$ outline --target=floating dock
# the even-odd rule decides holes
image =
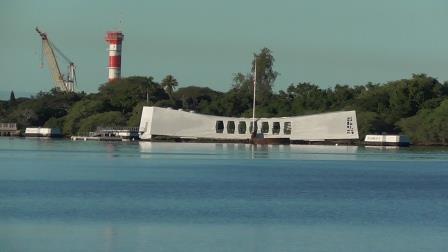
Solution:
[[[404,135],[366,135],[364,142],[365,146],[399,146],[404,147],[408,146],[412,143],[411,142],[408,136]]]
[[[127,139],[119,137],[109,137],[103,136],[105,137],[97,136],[71,136],[71,140],[76,141],[130,141],[130,139]]]

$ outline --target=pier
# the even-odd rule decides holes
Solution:
[[[15,123],[0,123],[0,136],[19,136],[20,134],[20,130],[17,129],[17,124]]]
[[[70,138],[75,141],[78,140],[89,141],[87,140],[102,141],[124,141],[135,140],[139,139],[138,127],[98,127],[95,132],[89,132],[87,135],[73,136]]]

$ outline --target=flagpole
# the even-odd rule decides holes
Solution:
[[[257,65],[257,61],[255,57],[254,77],[253,82],[253,105],[252,122],[252,133],[254,133],[256,132],[255,123],[255,114],[256,96],[256,83]]]

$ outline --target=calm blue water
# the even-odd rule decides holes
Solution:
[[[448,149],[409,148],[405,149],[371,149],[341,146],[287,146],[255,147],[239,144],[142,143],[73,142],[64,140],[49,140],[0,138],[0,251],[362,251],[448,251]]]

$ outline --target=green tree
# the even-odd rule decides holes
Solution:
[[[63,134],[68,135],[73,135],[77,133],[80,127],[80,124],[83,119],[95,114],[104,112],[110,109],[106,101],[102,99],[99,99],[99,95],[93,95],[88,98],[82,100],[76,103],[71,107],[69,112],[65,118],[63,126]]]
[[[326,91],[321,89],[317,85],[308,83],[299,83],[295,85],[292,84],[287,88],[286,97],[284,97],[290,101],[291,105],[292,114],[295,115],[307,114],[324,111],[328,108],[328,96]]]
[[[102,85],[99,90],[99,94],[100,98],[106,100],[112,106],[111,110],[121,111],[124,114],[131,112],[137,103],[147,100],[147,92],[149,95],[149,101],[151,105],[160,100],[169,98],[168,97],[158,83],[154,82],[152,77],[145,77],[133,76],[126,78],[120,79],[113,82]]]
[[[140,123],[143,108],[146,104],[146,102],[139,102],[134,108],[131,114],[127,123],[127,126],[132,127],[138,127]]]
[[[9,103],[12,107],[16,102],[16,100],[15,96],[14,91],[11,91],[10,96]]]
[[[175,92],[174,96],[180,100],[176,102],[176,107],[185,109],[186,110],[194,110],[198,112],[209,114],[215,114],[212,112],[210,104],[219,100],[225,95],[220,92],[215,91],[209,88],[203,87],[190,86],[188,87],[180,88]],[[164,106],[172,106],[165,103]]]
[[[396,124],[403,130],[403,132],[410,136],[413,142],[419,144],[441,144],[445,145],[448,144],[448,99],[445,99],[440,105],[440,106],[434,109],[424,109],[420,110],[417,114],[411,117],[402,119]]]
[[[206,114],[232,116],[251,116],[252,112],[253,81],[255,61],[257,66],[257,116],[292,116],[338,110],[356,110],[361,139],[366,133],[397,133],[401,131],[409,135],[414,142],[428,144],[448,144],[448,101],[448,82],[441,83],[434,78],[423,74],[415,74],[410,78],[379,84],[368,83],[362,86],[336,85],[332,88],[321,89],[318,85],[307,83],[292,84],[284,91],[272,92],[273,84],[278,74],[273,68],[274,59],[270,50],[264,47],[260,52],[255,54],[252,63],[252,73],[238,73],[234,75],[232,88],[227,92],[218,92],[211,89],[193,86],[176,89],[177,81],[170,75],[163,80],[164,84],[158,84],[150,77],[135,76],[121,79],[101,86],[97,94],[73,93],[61,92],[55,89],[45,92],[40,92],[30,98],[16,98],[12,91],[9,100],[0,101],[0,117],[3,122],[16,122],[21,129],[28,126],[62,127],[65,135],[75,134],[80,130],[93,130],[98,126],[106,126],[121,125],[138,126],[143,105],[180,108]],[[12,100],[15,106],[10,106]]]
[[[166,92],[170,98],[171,99],[173,99],[173,93],[175,88],[177,87],[178,83],[176,79],[171,75],[168,75],[162,80],[161,85],[162,87]]]
[[[386,124],[379,114],[375,112],[365,111],[357,111],[357,120],[358,130],[359,136],[361,140],[365,138],[365,135],[370,134],[381,134],[390,130],[390,126]]]
[[[379,84],[368,83],[360,93],[355,96],[353,103],[356,109],[364,111],[367,111],[379,113],[379,114],[388,112],[389,106],[389,91],[385,88]]]
[[[275,59],[273,55],[271,50],[267,48],[262,48],[258,54],[254,52],[254,58],[252,62],[252,67],[251,72],[256,75],[256,83],[257,101],[262,104],[266,103],[272,94],[272,89],[275,81],[279,73],[273,69]],[[256,64],[256,73],[254,73]],[[252,81],[254,77],[252,74]]]
[[[120,112],[116,111],[110,111],[108,112],[100,113],[92,115],[82,120],[80,124],[79,133],[81,134],[85,134],[92,131],[95,131],[97,127],[121,126],[127,125],[126,124],[126,120],[125,118]]]
[[[239,91],[244,88],[249,88],[250,80],[250,76],[246,76],[242,73],[235,73],[233,77],[233,80],[232,89]]]
[[[354,99],[356,95],[356,91],[354,88],[350,87],[347,85],[342,85],[336,84],[334,88],[330,93],[330,97],[333,109],[343,109],[353,104],[353,99]]]
[[[52,117],[50,119],[45,122],[44,127],[51,128],[57,128],[62,129],[63,127],[64,119],[66,118],[62,117],[58,118]]]

